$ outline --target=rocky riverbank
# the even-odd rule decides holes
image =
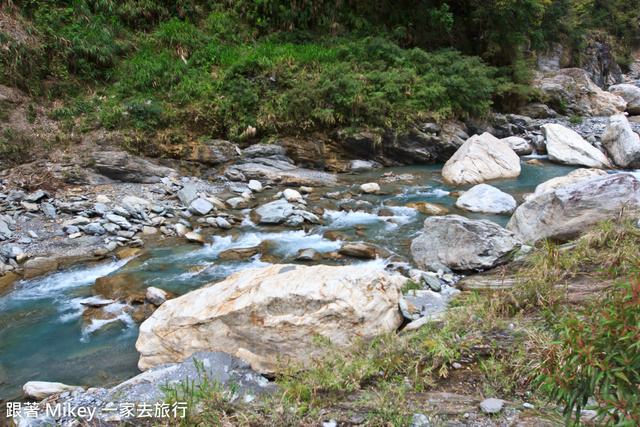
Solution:
[[[0,195],[0,293],[9,294],[24,282],[74,265],[114,257],[144,263],[149,255],[142,248],[190,243],[213,247],[218,236],[236,237],[248,227],[300,230],[332,243],[330,251],[303,246],[294,256],[277,252],[278,242],[262,239],[254,244],[232,247],[216,254],[218,263],[256,261],[265,264],[259,269],[243,269],[183,295],[146,285],[128,272],[99,277],[92,286],[93,299],[81,301],[84,322],[118,320],[123,312],[141,325],[137,346],[141,354],[139,368],[150,371],[113,389],[55,390],[49,400],[99,408],[105,423],[122,420],[104,415],[112,409],[122,410],[115,401],[118,392],[131,399],[158,398],[158,381],[179,381],[186,376],[167,376],[171,371],[193,374],[194,362],[183,362],[195,352],[220,351],[228,355],[196,353],[204,365],[215,358],[218,372],[251,379],[234,383],[242,388],[249,384],[251,397],[268,383],[261,375],[274,376],[283,361],[298,365],[299,372],[324,354],[309,352],[314,337],[344,348],[357,337],[366,340],[397,331],[408,334],[443,321],[446,304],[462,290],[496,291],[510,288],[516,279],[506,275],[506,263],[525,256],[542,238],[562,243],[576,238],[600,220],[639,216],[640,183],[633,175],[616,169],[631,170],[640,166],[640,123],[619,113],[634,110],[631,89],[616,95],[588,85],[580,71],[567,70],[541,80],[541,88],[554,95],[573,113],[612,115],[608,118],[586,117],[576,124],[565,118],[536,119],[517,115],[495,115],[489,120],[464,123],[423,123],[407,133],[376,135],[363,133],[345,138],[338,153],[309,139],[296,146],[289,141],[241,147],[226,141],[210,141],[190,160],[156,162],[117,151],[96,151],[91,168],[84,165],[65,178],[59,163],[47,164],[47,175],[31,164],[3,171]],[[413,177],[387,172],[373,183],[333,172],[367,173],[385,166],[404,164],[428,164],[446,160],[438,182],[465,189],[454,192],[456,214],[440,204],[422,201],[384,203],[396,195],[393,186],[414,185]],[[407,234],[402,251],[366,233],[370,226],[358,223],[337,229],[322,229],[333,221],[332,215],[361,214],[396,229],[406,224],[400,216],[410,217],[427,214],[422,227]],[[526,164],[544,167],[539,156],[545,152],[552,163],[583,168],[542,183],[530,194],[509,194],[485,182],[517,179]],[[463,399],[466,410],[454,414],[472,424],[475,412],[494,413],[492,403]],[[211,180],[182,177],[180,171],[193,163],[211,165]],[[499,423],[519,419],[522,407],[507,403]],[[512,215],[505,227],[480,218],[457,215]],[[154,386],[128,395],[122,389],[146,382],[153,376]],[[571,84],[581,84],[592,92],[588,95],[567,91]],[[382,260],[378,266],[353,266],[360,260]],[[208,267],[204,266],[190,267],[194,275]],[[537,109],[553,116],[550,107]],[[537,154],[523,162],[521,155]],[[62,417],[55,422],[70,423],[70,419]],[[356,239],[344,234],[347,227]]]

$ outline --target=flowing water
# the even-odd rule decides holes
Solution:
[[[326,230],[337,230],[357,241],[369,242],[386,248],[395,254],[410,260],[408,242],[418,234],[426,215],[404,205],[410,202],[431,202],[447,208],[451,212],[479,219],[488,219],[504,226],[509,221],[507,216],[473,214],[461,211],[454,206],[456,199],[451,192],[469,188],[448,186],[440,180],[441,165],[386,169],[364,174],[340,176],[344,186],[337,189],[343,192],[350,189],[356,192],[362,182],[381,182],[383,195],[367,195],[339,200],[325,199],[309,202],[309,206],[326,207],[322,216],[323,224],[308,231],[288,229],[284,227],[258,227],[246,218],[241,227],[222,235],[205,235],[212,243],[202,246],[182,243],[148,250],[146,254],[132,261],[112,261],[94,265],[83,265],[35,279],[19,282],[14,291],[0,298],[0,400],[20,396],[22,385],[29,380],[52,381],[91,386],[100,386],[124,380],[138,373],[136,365],[138,356],[134,346],[138,332],[137,325],[118,302],[107,307],[118,315],[112,320],[84,321],[82,314],[86,303],[100,302],[99,298],[92,296],[92,286],[96,278],[117,273],[129,273],[139,278],[144,284],[183,294],[208,282],[223,279],[237,271],[269,265],[257,257],[241,262],[218,262],[218,254],[227,249],[267,245],[270,254],[285,262],[292,262],[299,249],[313,248],[320,252],[336,251],[342,244],[321,237]],[[565,175],[576,168],[549,164],[543,166],[523,164],[519,179],[493,181],[489,183],[519,199],[525,193],[533,192],[536,185],[553,177]],[[384,183],[380,175],[391,171],[396,175],[411,174],[414,180]],[[351,264],[366,264],[380,269],[390,265],[387,259],[368,261],[351,260]],[[366,225],[366,237],[356,235],[355,225]],[[393,211],[393,218],[377,216],[382,208]],[[347,205],[354,211],[348,212],[335,210],[336,205]]]

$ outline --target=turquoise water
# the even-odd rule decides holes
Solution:
[[[257,227],[247,219],[241,227],[223,235],[207,235],[209,228],[202,231],[211,243],[203,246],[182,243],[148,250],[145,255],[131,261],[110,261],[95,265],[80,265],[65,271],[18,283],[15,290],[0,298],[0,399],[19,397],[23,383],[32,380],[53,381],[90,386],[106,385],[124,380],[138,373],[137,366],[138,355],[134,347],[139,328],[127,313],[121,312],[115,320],[87,323],[82,319],[83,303],[99,300],[91,295],[91,288],[96,278],[118,273],[130,273],[138,277],[145,286],[154,286],[183,294],[210,281],[223,279],[237,271],[269,265],[256,258],[242,262],[217,262],[218,254],[225,249],[255,246],[269,240],[270,254],[283,262],[293,262],[298,250],[312,247],[321,252],[337,250],[341,244],[321,238],[325,230],[339,230],[356,241],[371,242],[409,259],[408,243],[419,233],[426,216],[413,209],[404,207],[408,202],[422,201],[440,204],[455,213],[474,218],[488,219],[505,226],[508,216],[472,214],[461,211],[454,206],[456,199],[450,193],[467,187],[455,188],[442,183],[440,179],[441,165],[386,169],[366,174],[341,176],[345,184],[339,190],[352,189],[355,193],[362,182],[378,181],[383,173],[393,171],[396,175],[411,174],[418,178],[409,183],[393,183],[382,185],[383,195],[368,195],[340,201],[323,199],[309,203],[309,208],[343,204],[362,211],[345,212],[326,209],[322,218],[325,224],[306,231],[288,229],[284,227]],[[518,198],[533,191],[538,184],[553,177],[565,175],[576,168],[549,164],[543,166],[523,164],[519,179],[494,181],[489,183]],[[366,264],[384,269],[388,261],[380,259],[371,261],[350,260],[352,264]],[[354,225],[366,225],[366,237],[356,236]],[[383,208],[391,210],[395,217],[378,217],[377,212]],[[200,266],[207,267],[196,272],[189,270]],[[111,305],[115,311],[123,305]]]

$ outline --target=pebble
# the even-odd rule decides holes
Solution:
[[[486,399],[480,403],[480,408],[483,413],[492,414],[498,413],[502,410],[504,405],[504,401],[500,399],[490,398]]]

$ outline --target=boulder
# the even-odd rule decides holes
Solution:
[[[248,184],[248,188],[253,192],[257,193],[262,191],[263,190],[263,186],[262,185],[259,181],[255,180],[250,180]]]
[[[545,124],[541,128],[546,140],[546,147],[551,161],[562,164],[584,166],[596,168],[610,168],[611,164],[604,154],[585,140],[575,131],[559,124]]]
[[[604,132],[602,136],[602,144],[606,149],[614,163],[616,165],[624,169],[635,169],[640,168],[640,136],[632,130],[628,120],[623,114],[611,116],[608,121]]]
[[[145,294],[146,299],[153,304],[158,307],[168,300],[175,298],[176,296],[175,294],[159,288],[153,287],[148,287],[146,291],[146,296]]]
[[[141,354],[138,366],[143,371],[160,364],[185,360],[192,353],[199,350],[218,351],[234,355],[241,349],[259,357],[263,365],[276,366],[276,361],[306,364],[323,350],[311,344],[318,337],[329,340],[333,345],[346,346],[357,337],[366,342],[383,333],[395,330],[403,323],[398,304],[406,278],[370,268],[348,266],[342,267],[286,265],[273,265],[266,268],[245,270],[232,275],[222,282],[201,288],[164,303],[152,316],[141,325],[136,347]]]
[[[51,271],[57,270],[58,266],[58,261],[52,258],[42,257],[37,257],[27,261],[24,266],[24,278],[25,280],[33,278],[42,275]]]
[[[197,199],[197,192],[194,186],[189,185],[185,185],[177,194],[178,197],[183,206],[190,206],[191,202]]]
[[[513,136],[505,138],[502,138],[501,141],[505,142],[515,153],[521,156],[530,154],[533,152],[533,148],[524,138]]]
[[[427,264],[440,263],[454,270],[464,271],[486,269],[509,261],[514,253],[520,248],[521,243],[515,236],[513,232],[508,231],[494,223],[486,220],[472,220],[456,215],[430,217],[425,220],[423,233],[412,241],[411,252],[416,264],[421,268],[426,268]]]
[[[284,199],[288,202],[295,202],[303,198],[302,197],[302,196],[298,191],[288,188],[283,191],[283,195]]]
[[[573,239],[601,220],[618,218],[622,214],[637,214],[640,207],[640,182],[629,174],[621,173],[598,177],[588,180],[566,185],[529,199],[517,209],[508,224],[507,229],[513,231],[518,238],[527,243],[533,243],[545,238],[560,242]]]
[[[366,259],[375,259],[387,255],[385,251],[378,247],[374,245],[365,243],[344,243],[338,251],[339,254],[352,257]]]
[[[70,393],[76,390],[79,386],[72,386],[57,382],[30,381],[23,385],[23,391],[26,397],[33,400],[40,401],[50,396],[66,392]]]
[[[205,244],[207,243],[203,236],[196,232],[191,231],[184,234],[184,236],[188,241],[196,243]]]
[[[215,207],[211,203],[201,198],[197,198],[190,203],[190,210],[195,214],[203,216],[208,214]]]
[[[173,169],[155,164],[150,159],[139,157],[135,157],[126,152],[116,151],[98,151],[93,154],[94,167],[97,172],[112,179],[124,182],[153,183],[159,183],[163,177],[179,177],[179,174]]]
[[[564,114],[572,114],[580,116],[610,116],[625,111],[626,103],[622,97],[604,91],[591,80],[585,70],[576,68],[561,69],[550,75],[542,76],[534,81],[533,86],[538,89],[548,105],[554,109]]]
[[[100,296],[106,299],[115,300],[123,300],[134,294],[143,290],[140,280],[133,275],[128,273],[119,273],[108,276],[102,277],[96,279],[92,288],[92,294],[95,296]]]
[[[640,114],[640,87],[632,84],[620,84],[609,87],[609,91],[615,95],[622,97],[627,103],[626,110],[629,114],[636,115]]]
[[[467,140],[445,164],[442,170],[443,181],[453,185],[476,184],[481,183],[487,180],[505,178],[514,178],[519,176],[521,170],[519,157],[507,144],[488,133],[480,135],[475,135]]]
[[[456,206],[461,209],[473,212],[500,214],[511,214],[516,208],[517,204],[514,198],[510,195],[492,186],[485,184],[480,184],[473,187],[457,199]]]
[[[303,249],[299,250],[297,255],[296,258],[297,261],[319,261],[322,257],[320,253],[316,250],[312,248],[307,248],[309,249]]]
[[[257,208],[252,212],[257,219],[253,221],[261,224],[280,224],[286,221],[287,218],[293,214],[294,206],[286,201],[281,199],[261,206]]]
[[[240,261],[247,260],[261,252],[259,245],[254,247],[244,248],[234,248],[223,251],[219,254],[219,261]]]
[[[366,172],[381,168],[382,166],[381,164],[374,161],[366,160],[353,160],[349,162],[349,172],[356,173]]]
[[[135,196],[125,196],[122,200],[123,205],[124,204],[128,204],[133,207],[137,205],[139,205],[143,207],[150,208],[153,204],[152,202],[146,199]]]
[[[449,211],[445,208],[431,203],[418,201],[419,202],[409,202],[404,206],[411,208],[416,209],[420,212],[427,215],[444,215]]]
[[[365,183],[360,186],[361,191],[365,193],[370,194],[376,193],[380,191],[380,186],[376,183]]]
[[[540,184],[536,187],[535,192],[530,196],[527,199],[538,196],[544,193],[548,192],[565,185],[587,180],[594,178],[594,177],[608,175],[606,172],[600,169],[590,169],[580,168],[564,176],[553,178]]]

